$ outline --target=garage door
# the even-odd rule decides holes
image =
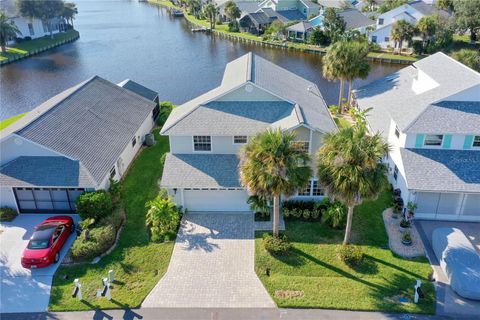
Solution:
[[[20,213],[70,213],[75,211],[75,202],[79,195],[84,192],[84,189],[72,188],[13,188]]]
[[[184,190],[184,206],[190,211],[250,211],[249,206],[247,203],[248,195],[245,190]]]

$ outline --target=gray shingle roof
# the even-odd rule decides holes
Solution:
[[[240,10],[242,14],[251,13],[256,12],[259,8],[259,3],[255,1],[235,1],[235,2],[237,6]],[[221,14],[224,14],[225,6],[227,1],[226,1],[220,5],[219,6],[219,10]]]
[[[295,107],[289,102],[269,101],[213,101],[197,108],[169,130],[169,135],[182,134],[194,128],[196,135],[253,135],[264,130],[272,124],[290,115]]]
[[[301,0],[299,1],[303,3],[303,4],[309,8],[316,8],[321,7],[318,4],[313,2],[309,0]]]
[[[258,56],[249,53],[227,64],[221,86],[214,89],[201,96],[194,99],[174,109],[161,131],[162,134],[170,135],[172,129],[198,107],[214,100],[224,94],[250,82],[290,103],[298,105],[298,109],[302,119],[301,123],[323,132],[329,132],[336,130],[336,126],[327,108],[324,100],[317,86],[313,83],[266,60]],[[189,127],[185,126],[183,131],[175,131],[175,134],[186,135],[194,134],[200,130],[204,130],[199,127]],[[208,128],[217,122],[217,117],[201,124],[201,128]],[[282,122],[285,123],[294,123],[297,125],[300,123],[294,121]],[[281,127],[284,129],[288,129],[292,127]],[[291,114],[285,116],[290,118]]]
[[[151,101],[153,101],[158,97],[158,93],[136,82],[129,79],[127,79],[118,84],[118,85],[123,88],[127,89]]]
[[[429,134],[440,133],[449,134],[447,133],[463,134],[480,133],[480,101],[443,101],[429,105],[426,109],[411,125],[408,130],[409,133],[422,133]]]
[[[401,131],[406,131],[413,122],[433,103],[446,99],[454,94],[480,84],[480,74],[470,69],[448,56],[439,52],[421,60],[386,77],[382,78],[356,90],[355,94],[358,105],[361,109],[374,108],[367,116],[369,124],[374,131],[378,131],[387,136],[391,118],[394,120]],[[412,88],[420,70],[439,85],[423,92],[416,93]]]
[[[257,24],[258,25],[263,25],[268,24],[272,22],[272,19],[263,12],[255,12],[251,13],[248,13],[247,16],[249,16],[251,20]]]
[[[95,183],[84,166],[79,161],[71,160],[65,157],[25,156],[21,156],[0,167],[0,184],[3,186],[26,187],[94,187]]]
[[[241,188],[238,175],[239,159],[236,155],[216,154],[207,154],[203,155],[193,154],[174,154],[168,153],[166,157],[161,184],[162,187],[171,188]]]
[[[476,151],[454,150],[426,149],[405,149],[401,148],[400,150],[405,171],[408,189],[416,190],[446,192],[480,192],[480,152]]]
[[[302,21],[289,27],[287,27],[288,32],[289,31],[300,32],[305,32],[311,29],[312,29],[312,27],[311,23],[304,21]]]
[[[344,7],[346,5],[351,6],[347,1],[343,0],[318,0],[318,4],[323,7],[327,8],[331,7],[332,8],[340,9]]]
[[[81,162],[89,172],[97,184],[100,184],[143,123],[155,107],[155,103],[99,77],[96,76],[89,80],[52,98],[40,106],[41,112],[37,113],[35,108],[31,113],[36,117],[19,120],[19,125],[15,127],[15,133],[23,137]]]
[[[353,9],[348,9],[338,13],[338,16],[342,17],[344,20],[346,24],[346,30],[353,30],[359,28],[368,26],[376,24],[375,23],[375,21],[369,18],[362,13],[356,9],[351,8]]]
[[[440,9],[439,9],[433,4],[428,4],[420,0],[417,1],[414,1],[409,3],[410,6],[414,8],[419,12],[424,15],[428,15],[439,14],[445,17],[451,16],[450,15],[447,11]]]

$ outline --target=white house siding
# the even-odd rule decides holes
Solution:
[[[393,47],[394,46],[394,42],[390,40],[389,41],[385,41],[385,37],[391,38],[391,32],[392,26],[390,25],[379,29],[378,29],[372,32],[369,37],[370,37],[370,41],[373,42],[373,37],[376,37],[376,42],[380,47],[385,48]],[[404,46],[405,48],[405,43]]]
[[[209,152],[193,152],[193,136],[169,136],[170,140],[170,149],[171,153],[176,154],[208,154],[212,153],[215,154],[238,154],[239,151],[243,144],[233,144],[233,136],[211,136],[211,146],[212,150]]]
[[[276,96],[252,84],[246,84],[235,90],[215,100],[216,101],[284,101]]]
[[[2,186],[1,188],[0,186],[0,207],[7,207],[16,209],[18,211],[16,202],[12,187],[6,187]]]
[[[30,22],[30,19],[22,17],[17,17],[12,19],[16,26],[17,26],[21,33],[18,37],[22,38],[26,37],[30,37],[33,39],[42,37],[51,33],[47,30],[49,29],[44,29],[42,21],[38,19],[32,19]],[[33,29],[33,33],[34,34],[30,33],[29,25],[31,22]],[[59,28],[55,29],[55,27],[52,33],[56,34],[59,32]]]
[[[32,142],[22,137],[13,134],[0,142],[0,165],[3,165],[21,156],[62,156],[64,155],[54,151]]]

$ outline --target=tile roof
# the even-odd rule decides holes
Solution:
[[[401,148],[400,150],[405,172],[408,188],[414,190],[445,192],[480,192],[480,172],[479,168],[480,160],[480,151],[474,151],[435,149],[405,149]]]
[[[368,26],[376,24],[375,23],[375,21],[369,18],[362,13],[356,9],[352,8],[353,9],[347,9],[338,13],[337,15],[343,18],[346,24],[346,30],[351,30],[359,28]]]
[[[155,103],[95,75],[95,77],[67,90],[52,98],[35,109],[26,116],[18,121],[10,132],[16,134],[81,162],[89,172],[97,184],[100,184],[134,136],[137,131],[153,110]]]
[[[129,79],[127,79],[118,84],[118,85],[123,88],[127,89],[151,101],[153,101],[158,97],[158,93],[134,81]]]
[[[302,123],[322,132],[330,132],[336,130],[336,126],[328,110],[325,102],[317,86],[313,83],[262,58],[251,53],[249,53],[227,64],[222,82],[220,86],[174,109],[161,131],[162,134],[169,135],[172,128],[189,114],[200,106],[215,100],[217,98],[249,82],[254,84],[264,90],[271,93],[292,104],[296,104],[302,119]],[[186,128],[181,132],[176,131],[176,134],[191,134],[200,128]],[[217,120],[213,119],[202,124],[203,127],[208,128]]]
[[[21,156],[0,167],[0,184],[3,186],[26,187],[94,187],[95,183],[84,166],[78,161],[59,156]]]
[[[166,157],[161,184],[162,187],[169,188],[241,188],[238,175],[239,159],[236,155],[218,154],[174,154],[168,153]]]
[[[406,131],[413,122],[432,104],[438,101],[446,100],[452,95],[480,84],[480,74],[444,54],[439,52],[421,60],[386,77],[382,78],[356,90],[355,94],[359,109],[374,108],[367,116],[370,127],[375,131],[381,132],[384,136],[388,136],[388,129],[390,125],[390,119],[394,120],[401,131]],[[435,85],[425,91],[419,92],[414,91],[414,86],[418,79],[419,71],[432,80]]]
[[[429,134],[442,133],[446,134],[450,133],[461,134],[465,134],[480,133],[480,101],[441,101],[428,106],[422,114],[412,123],[408,129],[408,133],[422,133]]]

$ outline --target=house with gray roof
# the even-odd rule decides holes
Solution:
[[[221,84],[217,87],[193,99],[174,109],[161,130],[161,134],[169,137],[171,151],[166,156],[161,184],[174,198],[175,202],[191,211],[249,211],[248,192],[239,182],[239,150],[256,134],[270,128],[278,128],[282,130],[295,132],[298,144],[312,155],[312,166],[315,166],[315,153],[321,145],[325,134],[337,130],[320,91],[316,85],[252,53],[249,53],[227,64]],[[300,198],[322,199],[324,194],[314,175],[305,190],[300,190],[296,196]]]
[[[84,191],[109,188],[110,179],[118,180],[125,174],[126,170],[143,143],[144,137],[154,127],[154,111],[157,104],[151,100],[96,76],[64,91],[41,104],[15,123],[0,131],[0,207],[11,207],[20,212],[75,212],[75,199]]]
[[[373,108],[367,117],[368,124],[372,132],[380,132],[392,147],[386,160],[389,168],[389,179],[394,188],[400,188],[405,203],[410,202],[417,204],[416,217],[427,219],[474,221],[480,221],[480,74],[442,53],[436,53],[390,75],[358,89],[354,93],[357,106],[362,110]]]

